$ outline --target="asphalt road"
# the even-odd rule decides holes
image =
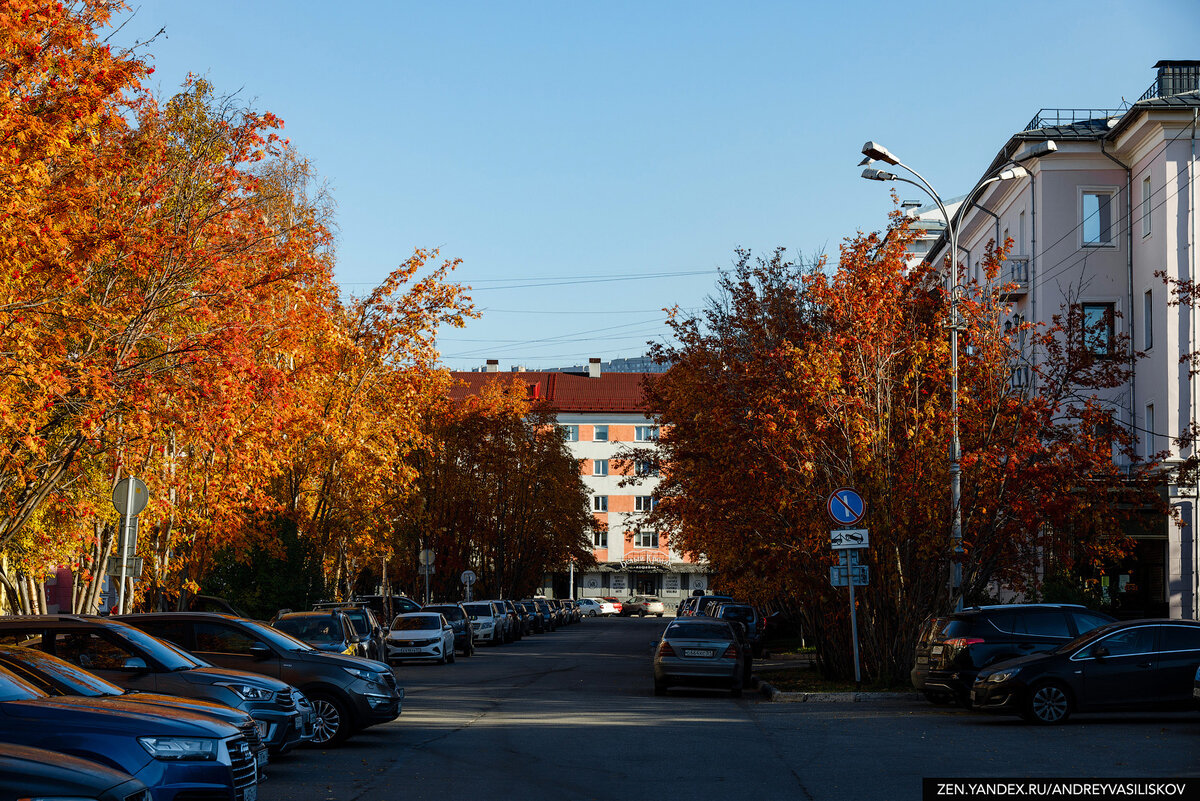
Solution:
[[[920,799],[922,777],[1200,777],[1200,714],[1190,711],[1151,715],[1079,716],[1060,728],[1034,728],[1013,719],[974,715],[909,701],[866,704],[773,704],[749,693],[739,701],[720,691],[670,691],[668,697],[654,697],[649,665],[652,645],[669,619],[596,619],[498,648],[487,648],[452,665],[403,665],[396,672],[407,695],[403,716],[395,722],[359,733],[340,749],[296,751],[273,762],[259,792],[260,801],[448,801],[616,799],[830,799]]]

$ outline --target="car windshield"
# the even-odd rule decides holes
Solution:
[[[731,635],[728,625],[716,623],[702,622],[698,621],[694,622],[689,621],[671,624],[664,633],[663,639],[728,639]]]
[[[397,617],[390,628],[394,631],[429,630],[440,629],[441,625],[438,616],[427,614],[415,614],[411,615],[402,615]]]
[[[256,621],[246,620],[239,620],[240,624],[248,629],[250,634],[284,650],[293,651],[310,651],[314,650],[311,645],[271,626]]]
[[[347,609],[342,611],[353,624],[357,631],[362,632],[368,632],[372,628],[369,623],[365,612],[357,609]]]
[[[469,616],[473,618],[480,617],[491,617],[493,613],[491,606],[484,604],[469,604],[464,606],[464,608]]]
[[[448,620],[453,621],[462,620],[465,616],[461,610],[455,606],[432,606],[423,608],[427,611],[438,612],[445,616]]]
[[[1118,622],[1098,627],[1082,634],[1070,641],[1053,650],[1053,653],[1060,653],[1073,651],[1086,646],[1110,633],[1122,624]]]
[[[6,669],[0,666],[0,701],[28,700],[47,697],[46,693],[36,688]]]
[[[273,626],[277,629],[307,643],[317,643],[326,644],[342,641],[343,635],[338,619],[330,616],[306,616],[286,617],[276,620]]]
[[[0,650],[0,662],[9,667],[19,666],[41,680],[30,681],[48,692],[51,687],[56,693],[92,697],[121,695],[125,692],[123,688],[85,671],[66,661],[34,649],[3,646]]]
[[[159,639],[131,625],[114,622],[108,625],[114,626],[113,631],[146,653],[165,667],[169,671],[181,671],[210,665],[168,642]]]
[[[734,606],[726,606],[721,608],[720,613],[720,618],[728,620],[734,620],[746,623],[753,622],[755,616],[752,608],[747,606],[740,607]]]

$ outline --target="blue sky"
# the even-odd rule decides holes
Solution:
[[[465,262],[456,277],[471,287],[482,318],[439,338],[446,365],[466,370],[491,358],[533,369],[641,354],[648,339],[664,337],[662,306],[699,307],[738,246],[765,253],[780,245],[804,257],[823,250],[835,256],[840,240],[856,231],[882,228],[891,205],[886,185],[859,179],[859,149],[868,138],[879,141],[923,174],[947,198],[967,191],[1003,144],[1043,107],[1106,108],[1134,101],[1154,80],[1153,63],[1164,58],[1200,58],[1200,10],[1194,0],[1012,0],[1004,4],[931,1],[911,6],[865,0],[856,3],[610,2],[309,2],[305,0],[144,0],[116,39],[124,43],[167,30],[152,46],[155,89],[171,95],[190,71],[285,121],[285,134],[328,181],[338,205],[338,279],[346,293],[363,294],[417,247],[434,247]]]

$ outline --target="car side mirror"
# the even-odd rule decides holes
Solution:
[[[137,673],[142,673],[149,672],[149,668],[145,660],[140,657],[130,657],[125,660],[122,665],[122,670]]]
[[[254,642],[249,648],[249,653],[255,660],[260,661],[270,658],[273,654],[272,650],[266,645],[260,642]]]
[[[1101,659],[1109,656],[1110,652],[1108,648],[1102,645],[1097,645],[1092,648],[1090,653],[1093,658]]]

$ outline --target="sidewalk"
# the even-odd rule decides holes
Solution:
[[[814,660],[810,654],[778,654],[766,659],[755,660],[753,666],[753,675],[760,693],[771,702],[810,703],[908,702],[925,700],[919,692],[782,692],[769,682],[771,672],[785,669],[808,668],[813,666]]]

